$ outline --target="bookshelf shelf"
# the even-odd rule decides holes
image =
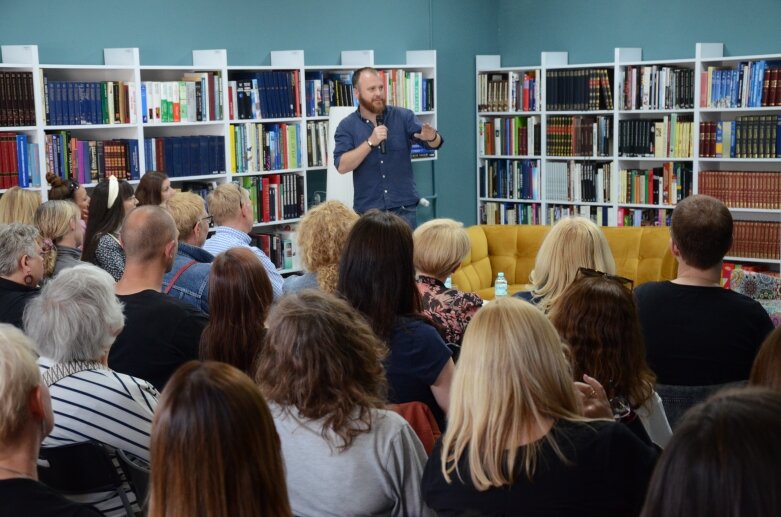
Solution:
[[[618,203],[618,207],[636,208],[647,209],[674,209],[674,205],[666,205],[648,204],[626,203]]]
[[[567,205],[590,206],[600,207],[607,206],[612,206],[612,203],[608,202],[588,202],[584,201],[564,200],[551,199],[546,201],[548,204],[557,205]]]
[[[548,155],[546,158],[550,161],[612,161],[614,158],[611,156],[568,156]]]
[[[240,173],[236,172],[232,173],[232,177],[238,178],[259,176],[272,175],[285,174],[305,172],[303,168],[292,168],[290,169],[269,170],[259,171],[242,172]]]
[[[541,200],[518,199],[514,198],[505,198],[483,197],[478,198],[482,201],[505,202],[525,204],[537,204],[541,203]]]
[[[516,160],[538,160],[542,157],[539,155],[480,155],[480,159],[493,159]]]
[[[477,116],[486,117],[512,117],[519,116],[523,117],[530,116],[539,116],[543,112],[537,111],[503,111],[499,112],[491,111],[480,111]]]

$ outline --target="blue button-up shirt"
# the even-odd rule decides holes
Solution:
[[[374,148],[353,172],[354,196],[354,210],[361,213],[373,208],[386,209],[417,205],[419,198],[412,169],[410,153],[412,141],[428,144],[414,138],[413,134],[420,132],[422,125],[411,110],[387,105],[383,123],[388,128],[388,137],[386,141],[386,153],[382,154],[378,146]],[[374,129],[372,122],[362,117],[359,109],[341,121],[335,132],[334,164],[338,168],[342,154],[365,144]]]

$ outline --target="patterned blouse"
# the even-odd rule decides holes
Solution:
[[[99,237],[98,245],[95,252],[96,264],[101,268],[111,274],[115,281],[119,281],[124,272],[125,264],[125,255],[117,237],[111,234],[104,234]]]
[[[416,282],[421,295],[423,312],[440,326],[443,338],[446,342],[460,344],[467,325],[476,312],[483,304],[481,297],[474,293],[462,292],[455,289],[449,289],[440,281],[430,276],[418,275]]]

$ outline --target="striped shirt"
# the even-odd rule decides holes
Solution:
[[[105,368],[84,370],[62,378],[49,387],[54,415],[54,428],[42,444],[43,447],[53,447],[90,440],[96,441],[124,451],[142,460],[148,464],[150,460],[149,450],[152,419],[159,395],[156,389],[146,381]],[[91,504],[106,515],[125,515],[124,508],[118,496],[112,498],[106,493],[69,497],[74,501]],[[42,357],[37,361],[42,374],[54,363],[50,360]],[[132,505],[137,498],[126,482],[124,488]],[[123,471],[118,467],[119,475],[124,479]]]
[[[272,286],[274,301],[278,300],[282,295],[282,289],[283,279],[273,263],[258,247],[250,246],[251,239],[249,235],[238,230],[225,226],[220,226],[215,229],[214,233],[205,243],[203,248],[215,256],[229,249],[237,247],[249,248],[258,258],[264,267],[267,273]]]

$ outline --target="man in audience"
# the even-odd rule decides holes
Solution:
[[[648,361],[660,384],[698,386],[720,384],[748,379],[753,360],[760,345],[773,326],[767,313],[757,301],[719,286],[723,258],[731,247],[733,226],[732,216],[724,204],[711,196],[695,195],[682,200],[673,211],[671,227],[671,250],[678,262],[678,276],[673,281],[648,283],[637,287],[635,293],[647,350]]]
[[[209,314],[208,297],[208,290],[210,265],[214,257],[202,247],[206,241],[211,217],[207,214],[203,198],[191,192],[184,192],[169,199],[167,207],[175,222],[179,235],[178,249],[173,268],[163,276],[163,292],[180,299]]]
[[[207,251],[215,255],[234,247],[243,247],[248,248],[256,255],[263,265],[271,282],[275,301],[282,295],[282,289],[283,279],[270,259],[258,248],[250,245],[251,240],[248,234],[252,229],[254,221],[253,209],[248,191],[233,183],[227,183],[221,185],[208,195],[207,202],[210,214],[214,219],[214,223],[218,225],[212,237],[207,240],[203,247]]]
[[[123,275],[116,286],[116,292],[123,305],[127,324],[117,338],[109,354],[109,366],[116,371],[147,380],[161,391],[171,374],[183,363],[197,358],[201,333],[208,322],[207,316],[189,304],[160,292],[164,274],[172,269],[177,249],[177,231],[175,222],[168,212],[158,206],[143,206],[130,213],[123,224],[121,232],[121,240],[126,256],[126,263]]]

